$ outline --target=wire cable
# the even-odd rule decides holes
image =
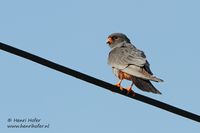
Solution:
[[[122,91],[117,87],[111,84],[96,78],[83,73],[77,71],[58,64],[43,58],[33,54],[27,52],[16,48],[6,44],[0,42],[0,49],[9,53],[22,57],[47,67],[58,71],[74,77],[79,79],[85,81],[103,88],[120,94],[139,101],[146,103],[159,108],[170,112],[181,116],[195,121],[200,122],[200,116],[198,115],[184,110],[162,102],[137,93],[134,94],[136,95],[128,94],[127,95],[127,90],[123,89],[125,90]]]

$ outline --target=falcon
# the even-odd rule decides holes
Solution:
[[[119,82],[115,85],[121,90],[126,89],[128,94],[131,93],[135,94],[132,89],[132,86],[135,85],[135,86],[143,91],[150,92],[157,94],[161,94],[161,92],[155,88],[151,82],[149,81],[159,82],[163,82],[163,80],[158,78],[157,77],[153,75],[152,71],[150,69],[150,65],[143,51],[142,51],[138,49],[132,44],[131,43],[129,39],[125,34],[119,33],[114,33],[110,35],[109,35],[107,39],[107,43],[111,49],[109,53],[108,59],[108,63],[112,68],[112,70],[116,77],[119,78]],[[132,84],[127,88],[122,88],[121,84],[124,79],[132,81]]]

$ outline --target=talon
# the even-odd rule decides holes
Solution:
[[[120,90],[123,91],[123,87],[119,84],[121,83],[117,83],[117,84],[114,85],[118,87],[119,87]]]
[[[135,93],[132,89],[132,87],[130,87],[126,88],[127,91],[127,95],[131,93],[134,97],[135,95]]]
[[[124,90],[122,86],[121,87],[121,83],[123,79],[122,79],[116,84],[114,85],[118,87],[119,87],[119,88],[122,92]]]
[[[122,88],[124,87],[119,86],[121,87],[119,87],[121,91],[125,90]]]
[[[126,87],[127,93],[128,94],[130,93],[133,92],[131,87],[127,88]]]
[[[118,84],[115,84],[115,86],[120,87],[121,86],[120,83],[116,83]]]

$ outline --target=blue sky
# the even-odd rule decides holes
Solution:
[[[32,1],[22,0],[15,1],[7,0],[5,1],[1,0],[0,17],[1,15],[0,30],[0,41],[30,52],[50,60],[114,84],[117,82],[117,78],[112,74],[111,69],[107,64],[107,57],[110,49],[105,42],[108,35],[114,32],[121,32],[126,34],[135,45],[138,48],[143,50],[147,56],[154,74],[166,81],[163,83],[153,83],[163,94],[157,95],[143,92],[134,87],[134,91],[139,93],[195,113],[200,115],[199,98],[199,71],[200,63],[199,59],[200,55],[199,51],[200,47],[199,43],[200,27],[199,9],[200,2],[196,0],[187,1],[175,0],[125,0],[121,1],[111,0],[94,1],[90,0],[81,1],[75,0],[42,0],[36,0]],[[0,51],[0,58],[1,74],[0,79],[1,83],[0,92],[0,106],[1,110],[0,117],[0,132],[10,133],[37,132],[46,132],[50,133],[61,132],[71,132],[78,133],[83,132],[92,133],[113,132],[117,133],[124,132],[132,132],[136,131],[143,132],[198,132],[200,129],[199,123],[187,119],[151,106],[105,90],[101,88],[63,74],[19,57]],[[41,123],[50,123],[50,129],[7,129],[7,118],[36,118],[41,118]],[[131,82],[124,82],[122,86],[128,86]]]

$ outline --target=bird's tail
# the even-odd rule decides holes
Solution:
[[[154,76],[150,76],[149,79],[150,80],[157,82],[163,82],[165,81],[161,79]]]
[[[147,80],[135,77],[135,79],[133,81],[136,87],[137,87],[143,91],[150,92],[157,94],[161,94],[161,92],[155,88],[149,80]]]

